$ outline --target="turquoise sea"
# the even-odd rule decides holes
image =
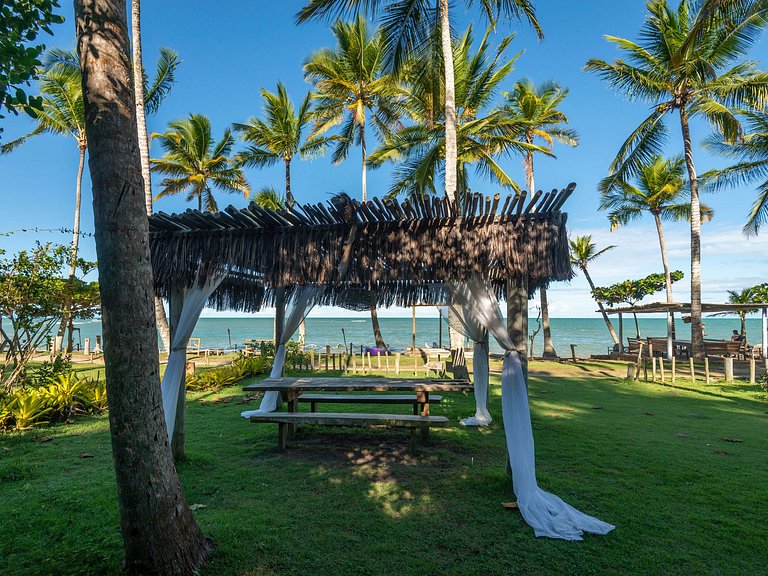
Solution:
[[[555,347],[560,356],[570,356],[570,345],[575,343],[578,357],[587,357],[593,354],[605,354],[612,342],[602,318],[553,318],[551,322]],[[271,339],[273,335],[273,320],[269,318],[200,318],[192,336],[200,337],[202,347],[226,347],[230,345],[242,345],[245,339]],[[327,345],[335,346],[344,342],[360,345],[374,345],[370,319],[356,318],[308,318],[306,322],[306,343],[323,348]],[[402,348],[411,346],[411,318],[380,318],[383,337],[391,348]],[[740,327],[739,318],[705,318],[707,338],[720,339],[729,339],[732,330]],[[435,318],[417,318],[416,346],[423,346],[439,340],[439,320]],[[666,318],[640,318],[641,336],[666,336]],[[90,337],[93,347],[96,335],[102,333],[99,319],[75,324],[80,330],[80,341]],[[747,335],[750,343],[759,343],[761,326],[760,318],[748,318],[747,323]],[[677,319],[676,324],[677,338],[690,339],[690,326]],[[634,320],[624,318],[624,338],[635,336]],[[540,331],[534,343],[534,355],[540,355],[543,347],[543,337]],[[443,343],[447,343],[447,327],[443,321]],[[491,338],[491,351],[500,352],[498,345]],[[532,331],[537,323],[533,317],[529,322],[529,327]],[[74,339],[77,345],[78,339],[77,332]],[[613,323],[618,333],[618,324]]]

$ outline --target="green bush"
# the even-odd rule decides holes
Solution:
[[[37,425],[48,422],[47,416],[52,412],[52,408],[48,404],[47,398],[36,389],[31,388],[18,390],[14,395],[8,406],[14,423],[17,430],[25,430]]]
[[[87,381],[88,383],[81,397],[87,407],[90,411],[98,413],[106,410],[108,406],[106,387],[106,383],[102,381]]]
[[[75,372],[70,372],[65,374],[61,374],[51,380],[49,385],[38,389],[39,393],[47,400],[47,403],[55,415],[65,420],[75,413],[84,411],[85,405],[84,398],[89,382],[87,379],[79,378]]]
[[[52,361],[44,361],[28,375],[28,380],[31,385],[40,386],[46,385],[50,380],[55,380],[60,376],[64,376],[72,372],[72,364],[71,360],[67,355],[59,354],[54,357]]]
[[[271,359],[264,356],[250,356],[240,355],[237,359],[233,361],[232,366],[237,372],[241,378],[250,378],[257,375],[265,373],[271,369]]]
[[[759,383],[760,386],[764,391],[768,392],[768,369],[767,371],[763,373],[762,377],[760,378]]]

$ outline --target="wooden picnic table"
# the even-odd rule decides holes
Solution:
[[[467,380],[443,379],[400,379],[361,377],[344,378],[322,377],[281,377],[269,378],[244,386],[243,391],[278,391],[288,406],[288,412],[298,415],[298,399],[304,392],[398,392],[409,391],[414,392],[417,401],[421,407],[420,417],[428,421],[437,419],[429,416],[429,392],[468,391],[473,388]],[[280,446],[284,449],[288,427],[282,422],[280,434]],[[387,415],[371,415],[375,417],[397,419],[402,424],[408,419]],[[428,440],[429,422],[428,423],[422,429],[422,440]],[[298,420],[292,416],[290,430],[294,431]],[[319,422],[323,415],[315,414],[311,420]],[[359,414],[349,414],[349,418],[366,416]],[[342,421],[341,415],[336,414],[337,420]],[[271,421],[268,417],[259,420]],[[250,421],[255,421],[253,416]],[[307,419],[312,415],[306,415]]]
[[[443,379],[432,379],[428,380],[416,379],[366,378],[304,377],[280,377],[266,379],[242,387],[246,391],[277,391],[288,404],[288,411],[293,412],[298,411],[298,397],[304,392],[312,391],[341,392],[361,391],[394,392],[413,391],[417,398],[418,402],[424,405],[423,415],[429,415],[429,392],[468,391],[473,389],[467,380]]]

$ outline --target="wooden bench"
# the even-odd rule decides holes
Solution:
[[[747,352],[747,345],[746,341],[718,341],[704,340],[704,343],[707,356],[718,356],[739,357],[740,355],[745,356]]]
[[[413,406],[413,414],[417,416],[424,407],[424,403],[414,394],[404,395],[382,394],[303,394],[297,398],[299,403],[310,403],[312,413],[316,413],[316,405],[321,403],[366,404],[409,404]],[[438,395],[429,395],[429,404],[436,404],[442,402],[442,396]]]
[[[410,429],[410,449],[413,454],[417,453],[416,434],[417,429],[427,429],[432,426],[445,426],[448,422],[448,418],[443,416],[398,415],[389,414],[333,413],[272,412],[274,413],[257,413],[250,416],[250,421],[254,423],[278,423],[278,449],[283,452],[287,446],[288,430],[290,425],[305,424],[332,426],[359,426],[366,427],[379,426],[402,427]]]

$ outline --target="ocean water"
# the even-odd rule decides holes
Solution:
[[[562,356],[570,357],[570,344],[576,344],[577,356],[588,357],[593,354],[605,354],[612,343],[604,321],[600,318],[552,318],[551,323],[555,350]],[[200,318],[192,337],[200,337],[202,347],[226,347],[230,345],[242,345],[246,339],[271,339],[273,335],[273,320],[269,318]],[[343,343],[368,346],[374,343],[370,319],[352,318],[307,318],[306,323],[306,343],[323,348],[327,345],[335,346]],[[393,348],[410,347],[412,338],[411,318],[380,318],[382,333],[387,344]],[[719,339],[730,339],[732,330],[741,328],[738,317],[726,318],[704,318],[706,338]],[[435,318],[417,318],[416,337],[417,346],[424,346],[439,341],[439,320]],[[640,330],[643,337],[664,337],[666,333],[666,318],[639,318]],[[90,338],[92,348],[95,343],[95,336],[102,333],[100,320],[75,323],[80,330],[79,341]],[[759,318],[747,318],[747,337],[751,344],[760,343],[761,322]],[[684,324],[678,317],[676,321],[677,339],[690,339],[690,324]],[[635,325],[631,317],[624,319],[624,337],[635,337]],[[534,355],[540,355],[543,347],[543,335],[539,331],[534,344]],[[443,345],[448,343],[447,324],[443,322]],[[491,352],[501,352],[500,347],[491,338]],[[531,332],[536,326],[536,320],[531,318],[528,325]],[[618,333],[618,323],[614,320],[614,326]],[[74,339],[77,345],[78,339],[77,332]]]

